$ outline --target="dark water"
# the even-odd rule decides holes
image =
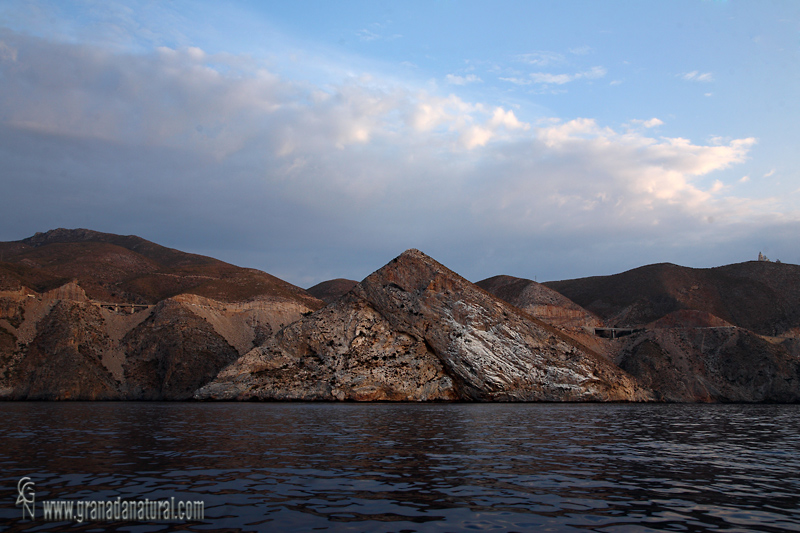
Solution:
[[[800,406],[724,405],[403,404],[209,403],[0,403],[0,529],[11,531],[79,530],[84,531],[238,530],[245,531],[587,531],[616,532],[675,531],[800,531]],[[28,475],[35,483],[37,501],[56,499],[203,499],[207,510],[204,522],[134,522],[50,523],[21,519],[21,507],[15,507],[17,480]]]

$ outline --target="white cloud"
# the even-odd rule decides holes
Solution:
[[[776,169],[772,168],[774,169],[772,169],[763,175],[763,178],[767,178],[772,176],[776,173]]]
[[[465,85],[471,83],[482,82],[483,80],[474,74],[470,74],[466,76],[462,76],[451,74],[446,74],[446,81],[451,84],[456,85]]]
[[[721,182],[706,190],[695,184],[694,179],[743,161],[755,140],[751,139],[732,140],[728,145],[718,146],[695,145],[685,139],[671,138],[656,139],[633,133],[623,134],[599,126],[592,119],[578,119],[538,129],[538,137],[549,150],[549,157],[562,159],[566,167],[573,167],[574,177],[561,177],[558,182],[561,196],[568,187],[572,204],[577,205],[604,192],[607,198],[616,198],[622,202],[619,206],[627,216],[638,212],[640,217],[654,209],[679,211],[691,217],[690,210],[702,208],[709,212],[718,211],[718,195],[723,189]],[[588,182],[579,178],[581,168],[596,179]],[[609,211],[606,219],[619,218]],[[721,212],[716,218],[725,218]]]
[[[710,82],[714,80],[712,72],[702,73],[698,72],[700,71],[691,71],[680,76],[686,81],[705,82]]]
[[[529,85],[533,83],[531,80],[527,79],[523,79],[515,77],[501,77],[500,80],[509,82],[518,85],[522,86]]]
[[[605,76],[607,72],[605,68],[598,66],[596,66],[586,71],[573,74],[555,74],[538,72],[536,73],[531,73],[529,76],[533,82],[541,84],[551,84],[562,85],[580,79],[597,79]]]
[[[156,227],[179,227],[188,233],[220,232],[296,243],[345,250],[421,247],[434,242],[529,242],[535,238],[579,242],[623,234],[636,242],[680,242],[698,237],[698,226],[725,236],[732,225],[798,220],[797,210],[774,199],[736,198],[718,172],[745,161],[756,139],[716,139],[700,144],[678,137],[657,137],[651,132],[663,122],[656,118],[630,121],[640,127],[615,129],[590,118],[538,120],[533,126],[523,119],[525,111],[412,87],[376,76],[357,75],[324,85],[290,79],[249,58],[199,50],[163,48],[151,54],[110,54],[92,47],[51,43],[35,38],[0,34],[3,43],[20,51],[15,62],[0,63],[3,85],[0,96],[0,148],[8,181],[34,188],[44,204],[66,213],[74,204],[100,221],[118,220],[119,197],[140,209]],[[9,220],[25,214],[19,192],[0,198],[0,206]],[[605,69],[598,67],[570,76],[572,80],[604,77]],[[43,148],[67,155],[42,159]]]
[[[357,32],[359,38],[364,41],[370,41],[375,40],[380,38],[380,35],[368,29],[362,29]]]
[[[385,40],[394,40],[403,37],[399,34],[386,34],[387,26],[388,25],[380,23],[371,23],[368,28],[364,28],[356,32],[356,34],[360,40],[364,41]]]
[[[565,59],[563,54],[547,51],[538,51],[529,53],[517,55],[516,60],[523,63],[539,66],[544,66],[562,63]]]
[[[631,123],[640,125],[646,128],[651,128],[663,125],[663,121],[655,117],[648,120],[644,120],[638,119],[631,120]]]
[[[568,51],[575,55],[585,55],[590,53],[594,51],[593,50],[590,46],[586,45],[578,47],[572,48]]]
[[[539,72],[537,73],[532,73],[529,75],[534,83],[549,84],[557,84],[559,85],[571,82],[576,79],[575,75],[545,73]]]

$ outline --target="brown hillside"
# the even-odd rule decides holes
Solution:
[[[308,289],[307,292],[313,296],[321,300],[327,305],[339,299],[355,287],[359,282],[347,279],[339,278],[322,282]]]
[[[749,329],[763,335],[779,335],[800,326],[800,265],[759,262],[748,262],[709,269],[697,269],[668,264],[649,265],[619,274],[544,283],[549,287],[598,315],[611,325],[624,326],[645,325],[682,308],[706,312],[732,324]]]
[[[593,314],[556,291],[532,280],[504,275],[499,275],[477,282],[476,285],[497,297],[530,313],[548,323],[563,326],[585,326],[590,327],[600,325],[600,320]]]
[[[164,247],[135,236],[122,236],[81,229],[55,229],[20,241],[0,243],[0,253],[6,263],[0,263],[0,285],[7,290],[14,290],[23,285],[41,292],[75,278],[91,299],[114,302],[155,303],[179,294],[194,294],[227,302],[244,301],[263,298],[300,301],[312,309],[321,307],[322,303],[302,289],[261,271],[239,267],[208,257],[187,253]]]

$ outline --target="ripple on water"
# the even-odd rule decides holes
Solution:
[[[5,430],[0,435],[0,464],[3,468],[0,519],[12,531],[56,531],[65,524],[22,521],[20,508],[14,507],[17,479],[28,474],[36,483],[37,499],[149,499],[204,500],[207,511],[204,523],[88,523],[80,531],[238,530],[401,531],[702,531],[800,531],[800,406],[728,405],[397,404],[231,403],[0,403]]]

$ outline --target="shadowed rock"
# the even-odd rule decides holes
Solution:
[[[0,249],[6,262],[0,263],[0,399],[186,399],[232,361],[263,342],[272,333],[324,304],[299,288],[263,272],[241,268],[210,258],[165,248],[135,236],[120,236],[90,231],[58,229],[20,241],[0,244]]]
[[[781,335],[800,330],[800,265],[751,261],[737,264],[705,269],[689,268],[666,263],[645,266],[619,274],[550,282],[546,285],[599,316],[609,325],[632,326],[647,324],[677,310],[688,309],[709,313],[737,326],[742,327],[763,335]]]
[[[789,352],[785,346],[771,342],[756,334],[745,329],[734,327],[661,327],[638,336],[627,344],[618,358],[619,366],[638,378],[641,384],[652,389],[658,400],[679,402],[800,402],[800,357]]]
[[[329,304],[339,299],[355,287],[359,282],[352,280],[339,278],[322,282],[308,289],[307,292],[316,298],[322,300],[325,304]]]

